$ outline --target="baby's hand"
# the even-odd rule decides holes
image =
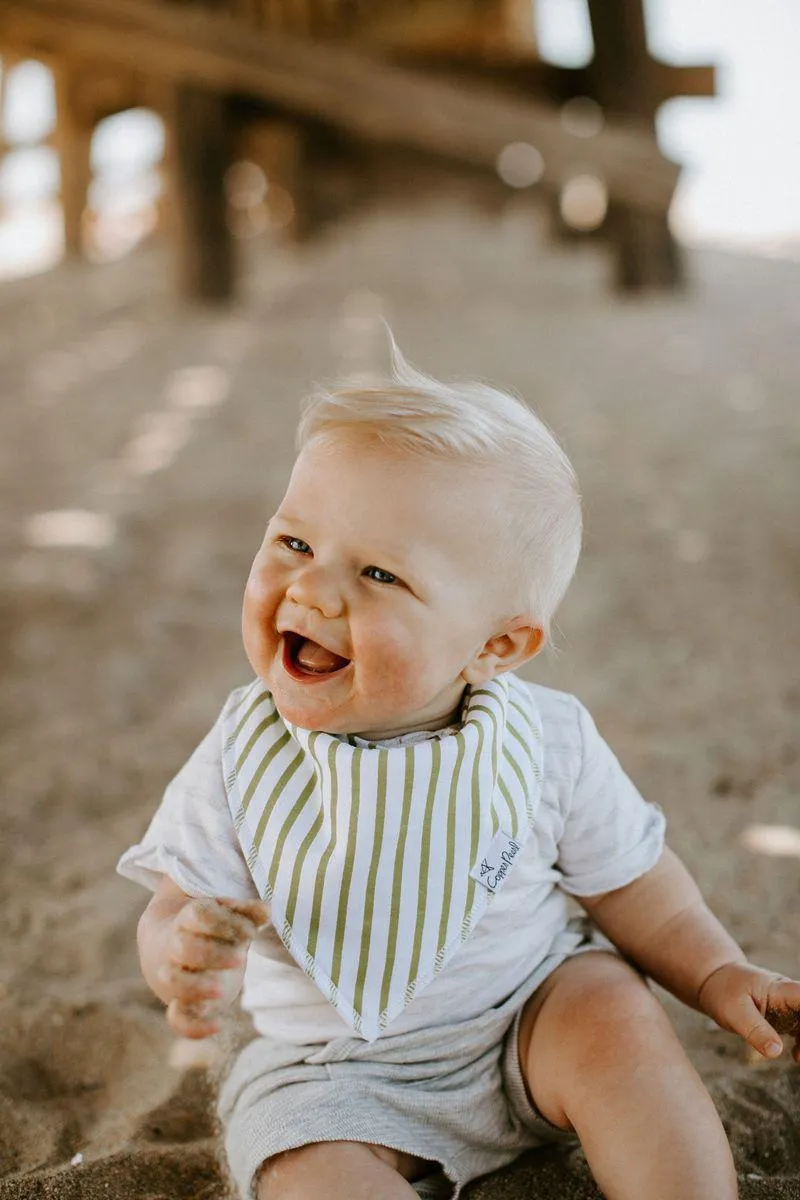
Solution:
[[[260,901],[241,901],[206,899],[191,899],[183,906],[175,917],[167,941],[167,960],[158,972],[167,994],[167,1018],[174,1031],[187,1038],[203,1038],[219,1031],[219,1016],[240,991],[248,944],[268,919],[268,907]]]
[[[763,1056],[770,1059],[779,1057],[783,1048],[779,1034],[794,1037],[793,1058],[800,1064],[800,983],[745,963],[729,963],[713,972],[700,989],[699,1006],[723,1028],[738,1034]]]

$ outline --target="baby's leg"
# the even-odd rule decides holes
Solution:
[[[280,1154],[265,1164],[259,1177],[257,1194],[258,1200],[330,1200],[409,1200],[417,1195],[407,1180],[419,1179],[433,1169],[431,1163],[382,1146],[340,1141],[312,1144]]]
[[[526,1005],[520,1027],[519,1050],[521,1068],[536,1108],[551,1122],[578,1135],[596,1181],[608,1200],[734,1200],[739,1193],[729,1145],[712,1101],[685,1054],[661,1005],[630,966],[610,953],[588,952],[569,960],[553,973]]]

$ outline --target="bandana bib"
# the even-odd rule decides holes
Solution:
[[[346,738],[300,728],[283,721],[264,685],[257,680],[223,718],[223,760],[227,797],[240,842],[259,894],[271,905],[272,922],[290,953],[357,1034],[372,1042],[442,968],[472,931],[513,868],[514,859],[529,836],[541,792],[542,740],[539,716],[528,687],[512,676],[504,675],[467,693],[459,730],[408,745],[357,745]]]

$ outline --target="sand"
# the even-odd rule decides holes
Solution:
[[[536,664],[530,676],[581,695],[639,787],[667,810],[672,844],[695,872],[709,901],[757,962],[797,974],[798,854],[788,833],[781,856],[756,853],[740,840],[754,826],[798,827],[798,686],[800,266],[705,252],[692,255],[693,288],[687,296],[618,301],[607,290],[608,265],[597,247],[560,250],[544,243],[529,212],[481,213],[453,194],[406,211],[384,207],[299,252],[241,245],[248,277],[244,300],[227,314],[178,313],[171,305],[161,250],[93,270],[69,268],[0,289],[0,522],[1,586],[2,956],[0,963],[0,1199],[222,1200],[227,1194],[212,1111],[215,1071],[189,1064],[138,974],[134,929],[146,896],[113,873],[117,856],[141,833],[166,781],[211,723],[228,689],[249,676],[238,638],[239,598],[250,557],[288,470],[297,401],[314,378],[368,369],[378,352],[378,313],[387,314],[408,356],[436,374],[481,375],[524,393],[556,429],[576,463],[587,502],[586,555],[560,618],[560,652]],[[751,1063],[738,1041],[668,999],[668,1006],[730,1129],[745,1198],[800,1198],[800,1073],[787,1059],[767,1067]],[[596,1197],[579,1153],[537,1154],[471,1190],[475,1200]]]

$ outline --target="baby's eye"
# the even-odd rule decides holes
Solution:
[[[302,554],[308,554],[312,552],[309,545],[299,538],[288,536],[284,536],[279,539],[281,543],[294,552]]]
[[[398,578],[394,575],[375,566],[371,566],[364,569],[363,574],[367,577],[372,579],[377,582],[384,584],[394,584],[399,582]]]

